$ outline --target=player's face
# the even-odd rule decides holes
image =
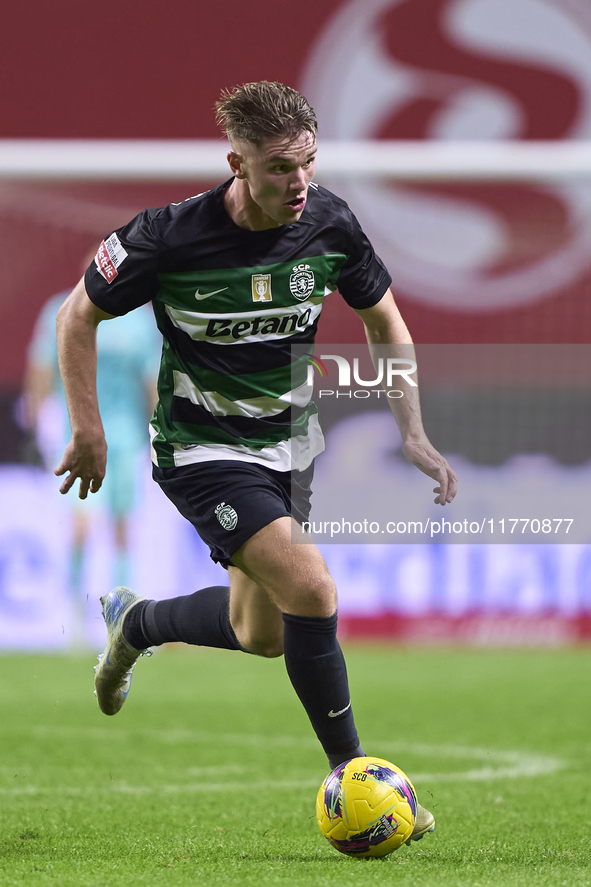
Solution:
[[[305,132],[289,143],[283,138],[269,139],[259,146],[248,143],[240,143],[240,171],[236,177],[243,180],[247,187],[246,200],[251,203],[250,210],[253,218],[258,217],[257,227],[274,227],[292,224],[300,218],[306,204],[309,185],[315,172],[316,139],[311,133]]]

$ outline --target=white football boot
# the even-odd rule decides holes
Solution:
[[[99,664],[94,667],[95,675],[95,693],[101,711],[108,715],[114,715],[121,709],[130,690],[135,663],[140,656],[153,654],[150,649],[136,650],[125,639],[122,631],[124,620],[131,609],[144,599],[126,587],[120,586],[101,598],[103,609],[103,615],[108,632],[108,640],[104,651],[98,656]]]
[[[416,841],[421,839],[426,834],[435,830],[435,819],[432,813],[418,803],[417,808],[417,813],[414,826],[413,831],[410,837],[406,842],[407,845],[410,845],[412,841]]]

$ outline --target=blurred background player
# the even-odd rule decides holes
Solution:
[[[113,584],[120,585],[130,581],[129,546],[129,518],[136,504],[138,483],[141,476],[139,463],[148,450],[147,424],[157,398],[156,379],[160,357],[161,341],[150,307],[146,305],[110,324],[102,324],[98,336],[97,389],[103,423],[108,441],[109,474],[97,499],[74,499],[71,545],[69,554],[68,587],[73,609],[73,644],[84,643],[85,599],[83,595],[85,555],[92,522],[91,514],[102,507],[108,514],[115,552],[111,569]],[[35,434],[38,448],[46,468],[52,469],[71,434],[57,356],[56,320],[59,309],[70,290],[57,293],[45,303],[37,319],[28,351],[24,390],[24,405],[27,425]],[[87,266],[96,254],[94,250],[85,257],[83,268]]]

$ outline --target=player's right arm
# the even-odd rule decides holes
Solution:
[[[60,464],[54,469],[57,476],[67,475],[59,489],[62,494],[68,493],[78,477],[80,479],[79,498],[86,499],[89,490],[94,493],[100,488],[106,471],[107,446],[99,410],[96,385],[97,352],[96,333],[99,322],[113,316],[99,309],[88,297],[83,278],[60,308],[57,319],[58,358],[65,391],[72,432],[72,437],[66,448]]]

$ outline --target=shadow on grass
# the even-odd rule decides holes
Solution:
[[[292,853],[288,854],[284,853],[276,854],[255,854],[251,853],[242,855],[237,857],[240,861],[247,861],[259,863],[269,862],[272,863],[316,863],[324,865],[331,863],[341,865],[353,862],[361,864],[390,864],[392,861],[393,854],[383,857],[379,857],[361,858],[344,854],[323,855],[319,851],[316,855]]]

